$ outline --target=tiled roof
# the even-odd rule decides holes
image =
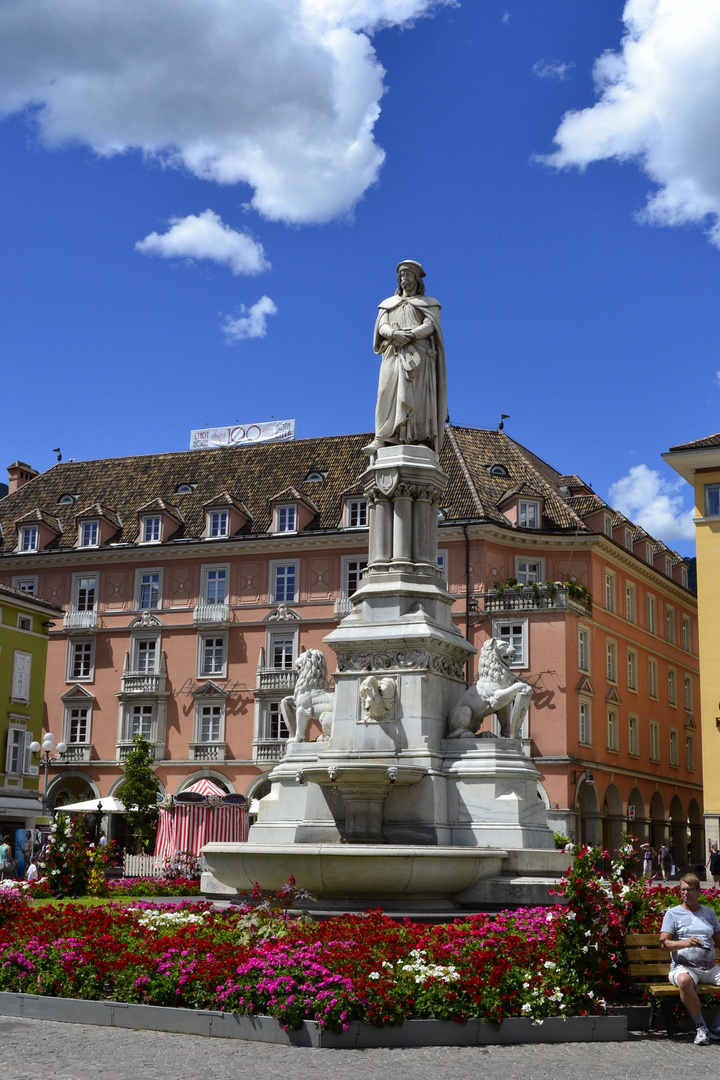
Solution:
[[[304,532],[336,529],[341,519],[343,498],[361,492],[358,479],[369,463],[363,451],[372,435],[356,434],[238,447],[228,447],[82,462],[60,462],[0,501],[0,524],[5,529],[0,552],[14,553],[16,540],[14,523],[22,517],[59,520],[64,532],[53,544],[53,550],[73,548],[77,540],[75,505],[59,503],[62,496],[73,491],[82,506],[111,507],[120,527],[112,542],[129,544],[137,540],[138,511],[150,505],[164,505],[183,521],[173,538],[201,538],[204,534],[206,509],[221,497],[248,511],[252,519],[239,538],[266,533],[272,528],[272,500],[290,493],[312,507],[317,514]],[[447,426],[440,462],[449,479],[443,498],[447,521],[490,522],[507,529],[511,526],[499,507],[508,489],[529,490],[543,498],[543,531],[560,533],[589,533],[582,518],[607,504],[595,494],[568,496],[559,489],[578,479],[572,474],[562,474],[501,431]],[[308,495],[306,477],[314,471],[327,475],[325,480],[311,484],[312,495]],[[497,476],[487,471],[490,465],[502,465],[507,475]],[[185,484],[190,489],[183,493],[178,490]]]
[[[61,614],[64,609],[48,601],[43,600],[31,594],[0,583],[0,597],[7,597],[8,600],[15,601],[19,601],[50,612],[54,614]]]
[[[690,450],[699,450],[709,448],[720,447],[720,432],[702,439],[684,444],[680,444],[670,447],[669,453]]]

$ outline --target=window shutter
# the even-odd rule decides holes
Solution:
[[[32,765],[32,755],[30,749],[31,744],[33,741],[33,735],[31,731],[26,731],[24,735],[23,768],[22,772],[26,775],[31,775]]]
[[[7,742],[5,773],[12,773],[13,765],[13,756],[15,729],[13,728],[8,729]]]
[[[14,657],[12,697],[17,700],[28,701],[30,688],[31,654],[16,651]]]

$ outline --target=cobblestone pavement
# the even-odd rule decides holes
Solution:
[[[210,1038],[0,1017],[0,1080],[95,1080],[237,1080],[238,1076],[262,1080],[400,1080],[538,1080],[634,1080],[642,1074],[662,1074],[664,1080],[716,1080],[720,1074],[720,1044],[696,1048],[687,1036],[670,1042],[663,1036],[636,1036],[626,1043],[569,1044],[478,1048],[435,1048],[404,1050],[316,1050]]]

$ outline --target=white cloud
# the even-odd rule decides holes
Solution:
[[[267,332],[266,316],[277,314],[277,306],[267,295],[263,295],[257,302],[248,309],[242,304],[240,308],[241,314],[237,319],[227,315],[221,327],[228,341],[232,342],[252,338],[265,337]]]
[[[24,113],[37,127],[41,142],[49,148],[81,143],[103,156],[134,150],[221,184],[248,183],[254,190],[252,206],[269,219],[297,222],[326,221],[348,212],[377,177],[385,155],[373,139],[373,128],[380,111],[384,73],[367,34],[385,25],[403,26],[456,0],[129,0],[25,0],[0,4],[0,115]]]
[[[631,468],[627,475],[611,485],[608,500],[611,506],[645,529],[653,537],[667,542],[677,540],[693,540],[695,535],[693,511],[683,508],[683,497],[677,490],[686,486],[681,479],[677,484],[664,481],[658,472],[641,463]]]
[[[575,65],[571,62],[539,60],[533,65],[532,72],[540,78],[546,79],[555,78],[564,81],[570,71]]]
[[[559,149],[541,160],[558,167],[584,166],[601,159],[636,160],[656,185],[640,218],[658,225],[709,224],[710,239],[720,248],[720,77],[720,5],[714,0],[627,0],[623,14],[626,30],[618,52],[607,51],[596,62],[594,76],[599,99],[593,107],[566,113],[554,138]]]
[[[221,217],[208,208],[202,214],[170,219],[170,228],[164,235],[154,232],[135,244],[135,249],[146,255],[156,255],[167,258],[209,259],[222,264],[227,264],[234,274],[257,274],[270,268],[261,245],[246,233],[236,231],[222,222]]]

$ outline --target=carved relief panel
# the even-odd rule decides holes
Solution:
[[[239,573],[238,592],[240,602],[251,603],[259,603],[261,599],[260,564],[257,562],[247,562],[243,561],[238,568]]]
[[[309,561],[308,570],[308,591],[310,599],[320,599],[329,598],[331,594],[331,560],[328,558],[316,558]]]
[[[192,587],[192,576],[190,567],[186,566],[178,566],[172,568],[170,606],[186,607],[191,606],[195,603],[195,591]]]

